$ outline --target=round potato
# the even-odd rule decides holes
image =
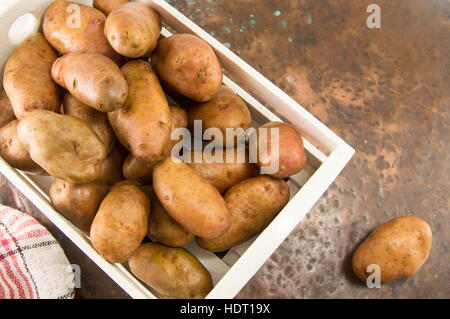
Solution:
[[[387,283],[414,275],[421,267],[428,257],[431,248],[432,240],[432,233],[428,224],[421,219],[413,216],[403,216],[394,219],[376,228],[355,251],[352,260],[353,271],[359,279],[365,282],[373,270],[368,269],[368,265],[378,265],[380,269],[381,283]]]
[[[129,0],[94,0],[93,3],[93,7],[99,10],[104,14],[107,16],[113,11],[117,9],[124,4],[129,2]]]
[[[211,251],[222,251],[227,250],[249,239],[266,228],[286,204],[288,202],[290,193],[288,184],[282,180],[267,176],[260,176],[245,180],[237,184],[228,190],[224,196],[231,218],[231,227],[222,235],[213,239],[201,238],[197,238],[197,242],[201,248]]]
[[[77,99],[71,94],[67,93],[63,99],[63,104],[64,114],[68,114],[81,119],[85,121],[90,127],[98,137],[105,146],[108,154],[112,151],[116,142],[116,138],[107,118],[107,114],[103,112],[98,111],[81,102]]]
[[[57,85],[52,79],[51,74],[51,68],[53,63],[57,58],[56,53],[46,40],[42,34],[37,33],[30,36],[19,45],[8,59],[5,66],[4,72],[3,83],[5,91],[10,100],[15,116],[19,119],[24,118],[29,112],[39,109],[48,110],[57,112],[60,107],[60,90]]]
[[[40,110],[35,110],[18,123],[17,131],[20,141],[28,151],[33,160],[52,176],[76,183],[85,183],[93,181],[99,176],[101,167],[106,156],[106,150],[103,144],[85,122],[72,116],[59,114],[50,111]]]
[[[94,248],[107,260],[114,263],[121,263],[126,262],[139,247],[147,232],[150,201],[138,186],[128,181],[124,181],[115,185],[102,201],[92,224],[90,232],[91,241]]]
[[[222,81],[222,70],[221,65],[212,48],[203,40],[193,35],[187,34],[176,34],[167,38],[161,39],[152,53],[151,63],[162,83],[179,93],[192,99],[198,102],[204,102],[209,100],[219,91]]]
[[[127,97],[128,90],[128,86],[126,81],[118,66],[111,60],[103,55],[91,53],[76,52],[67,54],[57,59],[52,67],[52,77],[58,84],[65,88],[76,98],[83,103],[101,112],[108,112],[116,110],[122,107]]]
[[[151,205],[148,230],[147,235],[148,236],[168,246],[175,247],[180,247],[193,240],[195,236],[187,231],[167,213],[160,203],[154,192],[152,185],[146,185],[141,187],[150,199]]]
[[[172,248],[156,243],[146,243],[141,245],[129,261],[130,270],[136,277],[143,281],[165,297],[185,299],[200,299],[205,297],[213,288],[213,284],[211,276],[207,269],[203,266],[197,258],[183,248]]]
[[[12,108],[11,103],[3,88],[1,88],[0,91],[0,127],[2,127],[8,123],[14,120],[15,118],[14,112]]]
[[[139,159],[135,157],[130,153],[125,160],[122,169],[123,175],[126,179],[133,180],[141,184],[147,184],[152,183],[153,168],[155,163],[146,162]]]
[[[106,17],[102,12],[94,8],[76,2],[57,0],[52,3],[46,10],[43,21],[43,31],[45,36],[48,41],[59,53],[64,54],[75,52],[97,53],[108,57],[117,63],[121,59],[120,55],[114,51],[104,34],[104,29]]]
[[[18,136],[17,132],[18,120],[14,120],[0,128],[0,154],[9,164],[18,169],[30,174],[43,174],[44,170],[37,164],[32,160],[29,153],[22,144]]]
[[[159,15],[151,8],[139,2],[130,2],[121,6],[109,14],[106,20],[104,32],[109,42],[115,51],[126,57],[135,58],[149,56],[151,52],[155,47],[158,40],[161,29],[161,23]]]
[[[181,162],[175,162],[170,156],[162,161],[157,163],[153,171],[153,184],[154,190],[158,198],[165,209],[169,214],[173,218],[186,230],[198,236],[209,238],[214,238],[223,234],[230,227],[230,220],[229,213],[224,200],[215,187],[210,184],[195,171],[186,164]]]
[[[281,122],[268,122],[257,129],[257,138],[252,141],[257,142],[264,147],[258,150],[258,165],[271,171],[270,175],[279,178],[286,178],[299,172],[306,165],[306,157],[302,137],[296,128],[289,124]],[[272,137],[276,137],[278,134],[278,152],[276,152],[275,145],[276,142],[272,141]],[[259,138],[264,138],[266,136],[265,141],[258,142]],[[274,148],[275,152],[272,156],[272,148]],[[264,136],[263,130],[266,132]]]
[[[50,199],[55,209],[70,221],[77,227],[84,232],[89,233],[90,227],[101,202],[108,192],[108,186],[103,182],[95,182],[80,184],[76,184],[59,179],[57,179],[52,185],[49,192]]]
[[[172,119],[171,128],[171,134],[175,129],[180,128],[187,128],[188,122],[188,117],[186,111],[182,108],[175,106],[169,106],[170,110]],[[171,156],[172,148],[183,139],[181,137],[177,139],[172,139],[171,137],[165,148],[162,154],[164,158],[165,157]]]
[[[160,159],[164,150],[170,139],[171,115],[169,107],[166,98],[157,78],[149,63],[143,60],[135,60],[125,64],[121,69],[127,81],[129,89],[128,96],[124,106],[119,110],[108,113],[109,120],[120,142],[137,158],[147,162],[152,163]]]
[[[114,149],[108,155],[103,163],[101,167],[101,171],[99,177],[96,178],[96,181],[101,181],[105,182],[109,185],[113,185],[118,182],[124,179],[122,172],[122,168],[123,164],[128,152],[126,150],[120,143],[116,143]]]

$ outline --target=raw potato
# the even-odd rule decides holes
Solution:
[[[169,107],[170,109],[172,118],[171,129],[170,131],[172,135],[172,133],[175,129],[180,128],[187,128],[188,122],[188,117],[186,111],[182,108],[175,106],[171,106]],[[172,148],[183,139],[181,137],[177,139],[172,139],[171,137],[163,152],[163,157],[166,157],[171,156]]]
[[[152,54],[151,62],[154,69],[161,81],[172,89],[198,102],[204,102],[210,100],[219,91],[222,81],[222,70],[221,65],[212,48],[203,40],[193,35],[187,34],[176,34],[160,40]]]
[[[223,135],[223,140],[217,141],[215,142],[222,146],[234,146],[245,138],[245,132],[251,125],[251,115],[244,101],[226,86],[222,85],[218,93],[210,100],[206,102],[197,104],[191,107],[189,111],[189,127],[192,131],[194,128],[194,120],[201,120],[203,132],[210,128],[219,128]],[[227,134],[226,130],[227,128],[236,129],[237,142],[233,134]]]
[[[214,251],[222,251],[227,250],[249,239],[263,230],[264,230],[288,202],[290,192],[287,183],[282,180],[267,176],[261,176],[245,180],[234,186],[228,190],[224,197],[231,216],[231,226],[223,235],[213,239],[197,238],[197,242],[199,246],[207,250]]]
[[[114,51],[104,34],[104,29],[106,17],[102,12],[96,9],[76,2],[57,0],[50,5],[45,13],[43,23],[43,31],[46,38],[55,49],[62,54],[76,52],[97,53],[108,57],[117,62],[121,59],[120,55]],[[79,15],[79,20],[76,19]]]
[[[171,115],[169,107],[164,93],[154,72],[153,72],[149,63],[143,60],[134,60],[124,65],[121,69],[128,83],[129,90],[127,99],[122,109],[108,113],[109,120],[119,140],[133,155],[141,160],[152,163],[160,159],[164,150],[170,139]]]
[[[56,53],[40,32],[30,36],[16,48],[7,61],[4,71],[3,83],[5,91],[11,102],[15,115],[18,119],[22,119],[30,112],[37,109],[49,110],[57,112],[60,107],[60,91],[58,87],[51,77],[51,68],[53,63],[57,58]]]
[[[124,4],[130,2],[127,0],[94,0],[93,3],[93,7],[99,10],[107,16],[113,11],[117,9]]]
[[[265,149],[259,150],[258,159],[258,166],[268,168],[271,164],[276,166],[277,160],[275,153],[272,159],[272,153],[271,149],[272,145],[272,134],[276,134],[276,132],[273,128],[278,129],[279,145],[278,170],[268,175],[279,178],[286,178],[299,172],[306,165],[306,157],[302,137],[296,128],[289,124],[281,122],[269,122],[257,128],[259,130],[265,128],[267,133],[267,143],[262,144],[266,147],[267,153],[263,150]],[[264,136],[258,133],[258,139]]]
[[[116,138],[107,118],[107,114],[103,112],[98,111],[81,102],[77,99],[71,94],[67,93],[63,98],[63,102],[64,114],[72,115],[85,121],[90,127],[98,137],[105,146],[108,154],[112,151],[116,142]]]
[[[52,184],[49,193],[53,207],[77,227],[84,232],[89,233],[90,227],[101,202],[108,192],[108,186],[103,182],[94,182],[82,184],[76,184],[59,179],[58,179]]]
[[[160,203],[154,192],[152,185],[146,185],[141,187],[150,199],[151,205],[147,236],[148,236],[168,246],[175,247],[180,247],[193,240],[195,236],[187,231],[167,213]]]
[[[104,32],[109,42],[115,51],[126,57],[135,58],[148,56],[156,46],[161,28],[161,23],[159,15],[151,8],[139,2],[130,2],[123,5],[109,14],[106,20]]]
[[[1,88],[0,91],[0,128],[7,124],[8,123],[14,120],[15,118],[14,112],[12,108],[11,103],[3,88]]]
[[[381,283],[387,283],[414,275],[421,267],[428,257],[431,248],[432,240],[432,233],[428,224],[421,219],[413,216],[403,216],[394,219],[376,228],[355,251],[352,260],[353,271],[359,279],[365,282],[373,270],[367,273],[367,267],[372,264],[380,266]]]
[[[116,110],[122,107],[127,97],[128,90],[128,86],[125,79],[118,66],[110,59],[100,54],[78,52],[67,54],[57,59],[52,67],[52,77],[58,84],[65,88],[76,98],[83,103],[88,105],[101,112],[108,112]]]
[[[85,183],[93,181],[99,176],[101,167],[106,156],[106,150],[103,144],[85,122],[72,116],[59,114],[50,111],[40,110],[35,110],[24,119],[19,122],[17,130],[20,141],[29,152],[32,159],[52,176],[70,181],[76,183]]]
[[[153,172],[153,185],[155,193],[163,206],[172,218],[173,218],[186,230],[198,236],[209,238],[214,238],[223,234],[230,227],[230,220],[229,213],[224,200],[215,187],[210,184],[185,163],[173,161],[171,157],[169,157],[155,165]]]
[[[156,163],[150,163],[139,159],[135,157],[130,153],[125,160],[123,164],[122,173],[123,171],[123,176],[127,179],[136,181],[141,184],[148,184],[152,183],[153,168]]]
[[[20,141],[17,132],[18,120],[14,120],[0,128],[0,154],[9,164],[18,169],[31,174],[41,174],[45,173],[43,169],[31,159],[29,152],[25,148]]]
[[[144,243],[129,260],[130,271],[138,278],[146,283],[154,289],[160,294],[166,297],[184,299],[200,299],[205,297],[213,288],[213,284],[211,276],[207,269],[203,266],[197,258],[183,248],[172,248],[156,243]]]
[[[205,179],[211,184],[217,188],[220,193],[224,193],[230,187],[246,179],[258,176],[259,174],[259,168],[254,164],[249,163],[248,160],[247,152],[245,151],[241,158],[238,158],[237,149],[230,149],[223,149],[223,156],[221,162],[208,162],[204,159],[209,159],[200,151],[190,153],[191,161],[188,165],[195,170]],[[227,151],[234,153],[234,158],[232,162],[227,161]],[[195,157],[202,158],[203,154],[203,160],[199,163],[194,162]]]
[[[118,182],[124,179],[122,172],[122,166],[126,157],[128,152],[126,150],[120,143],[117,143],[111,153],[109,153],[101,167],[101,171],[99,177],[95,180],[105,182],[109,185],[113,185]]]
[[[150,207],[150,200],[140,188],[131,182],[127,181],[123,181],[115,185],[102,201],[92,224],[90,232],[91,241],[94,248],[108,261],[114,263],[121,263],[126,262],[139,247],[147,232],[149,211]]]

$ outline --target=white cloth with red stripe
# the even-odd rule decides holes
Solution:
[[[30,216],[19,211],[6,206],[0,205],[0,299],[69,299],[74,297],[74,275],[70,264],[59,244],[47,229]]]

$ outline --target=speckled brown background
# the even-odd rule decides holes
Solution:
[[[284,90],[356,149],[355,156],[336,181],[305,218],[239,294],[240,298],[450,298],[450,216],[450,151],[450,2],[446,0],[238,0],[169,0],[173,5],[214,36]],[[381,289],[369,289],[355,280],[350,268],[351,254],[358,244],[375,227],[395,217],[409,214],[423,218],[430,224],[433,232],[433,246],[429,259],[414,277],[391,284],[383,285]],[[32,211],[52,232],[62,244],[71,262],[80,264],[82,269],[82,288],[77,291],[78,298],[110,298],[127,296],[62,235],[13,188],[1,177],[0,195],[6,204]],[[381,29],[370,29],[366,27],[367,7],[371,2],[381,6]]]

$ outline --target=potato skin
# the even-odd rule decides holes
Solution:
[[[122,166],[125,159],[128,153],[124,147],[120,143],[116,143],[114,148],[108,155],[102,165],[100,171],[100,175],[96,179],[96,181],[102,181],[106,183],[111,186],[120,181],[124,180],[124,177],[122,173]]]
[[[127,0],[94,0],[93,3],[93,7],[101,11],[104,15],[108,16],[111,12],[117,9],[124,4],[130,2]]]
[[[142,3],[134,2],[130,2],[121,6],[109,14],[106,20],[105,25],[104,33],[114,50],[124,56],[132,58],[136,58],[148,56],[155,47],[158,40],[161,29],[161,23],[159,15],[151,8]]]
[[[169,106],[172,120],[171,125],[170,133],[172,134],[173,131],[178,128],[187,128],[188,122],[188,117],[187,113],[183,108],[176,106]],[[182,140],[182,136],[181,138],[174,140],[170,138],[162,154],[163,157],[166,157],[171,156],[172,148],[178,143]]]
[[[150,199],[151,205],[148,228],[147,235],[148,236],[168,246],[175,247],[180,247],[195,239],[195,236],[187,231],[167,213],[154,193],[153,187],[150,185],[141,186],[142,189]]]
[[[213,288],[213,284],[211,276],[207,269],[203,266],[197,258],[183,248],[172,248],[156,243],[144,243],[129,260],[130,271],[138,278],[146,283],[154,289],[160,294],[166,297],[184,299],[200,299],[205,297]]]
[[[119,110],[108,113],[108,117],[118,139],[133,155],[141,160],[152,163],[160,159],[163,151],[169,141],[171,124],[171,113],[166,98],[157,78],[149,63],[143,60],[135,60],[125,64],[121,69],[127,81],[129,89],[128,96],[124,106]]]
[[[215,187],[210,184],[195,171],[186,164],[181,162],[176,163],[170,156],[162,161],[158,162],[154,168],[153,173],[153,184],[154,190],[162,205],[172,218],[173,218],[185,229],[193,234],[207,238],[214,238],[223,234],[230,227],[230,220],[229,213],[224,200]]]
[[[52,77],[58,84],[65,88],[76,98],[81,102],[101,112],[108,112],[116,110],[122,107],[127,97],[128,90],[128,86],[124,77],[117,65],[110,59],[102,55],[91,53],[76,52],[67,54],[57,59],[52,66]]]
[[[224,196],[231,218],[231,227],[222,235],[213,239],[197,238],[197,242],[201,248],[211,251],[220,251],[227,250],[249,239],[266,228],[286,204],[288,202],[290,193],[288,185],[284,180],[275,178],[268,176],[260,176],[245,180],[237,184],[228,190]]]
[[[40,110],[35,110],[18,123],[17,132],[20,140],[24,146],[29,152],[32,159],[52,176],[70,181],[76,183],[86,183],[95,180],[99,175],[101,166],[106,156],[106,150],[103,144],[85,122],[72,116],[59,114],[50,111]]]
[[[116,142],[116,138],[107,118],[107,114],[103,112],[100,112],[76,99],[72,94],[68,93],[63,97],[63,104],[64,114],[71,115],[85,121],[89,125],[93,132],[97,135],[100,140],[105,146],[108,154],[112,151]]]
[[[355,274],[361,281],[366,282],[367,278],[370,274],[366,273],[367,266],[371,264],[380,265],[381,283],[387,283],[414,275],[421,267],[428,257],[432,243],[432,233],[428,224],[422,219],[412,216],[402,216],[394,219],[376,228],[364,241],[356,250],[353,255],[352,262],[353,270]]]
[[[14,112],[12,108],[11,103],[4,89],[2,87],[0,90],[0,128],[12,121],[16,118],[14,114]]]
[[[123,175],[126,179],[133,180],[141,184],[147,184],[152,183],[153,169],[155,163],[146,162],[139,159],[135,157],[131,154],[129,154],[124,161],[122,169]]]
[[[272,128],[279,128],[279,167],[278,171],[270,175],[279,178],[286,178],[299,172],[305,165],[307,161],[302,138],[299,132],[296,128],[289,124],[281,122],[268,122],[258,128],[258,131],[263,128],[267,129],[267,154],[259,154],[258,159],[258,164],[260,167],[269,166],[271,162],[271,136]]]
[[[41,33],[37,33],[30,36],[16,48],[7,61],[5,67],[4,72],[3,83],[5,91],[10,100],[15,115],[18,119],[22,119],[30,112],[37,109],[49,110],[57,112],[60,107],[60,90],[51,77],[51,68],[53,63],[57,58],[56,52],[52,48]]]
[[[94,248],[107,260],[114,263],[121,263],[126,262],[139,247],[147,232],[148,220],[150,205],[150,201],[138,186],[126,180],[115,185],[102,201],[92,224],[90,232],[91,241]]]
[[[210,100],[218,91],[222,82],[222,70],[221,65],[212,48],[203,40],[193,35],[187,34],[176,34],[167,38],[161,39],[152,53],[151,63],[161,82],[168,86],[172,89],[198,102],[204,102]]]
[[[57,179],[52,185],[49,192],[50,197],[53,207],[77,227],[84,232],[89,233],[90,227],[101,202],[108,192],[108,187],[106,183],[97,181],[89,183],[80,184],[76,184],[59,179]]]
[[[106,17],[102,12],[96,9],[76,2],[57,0],[52,3],[47,9],[44,15],[43,24],[43,31],[46,39],[59,53],[64,54],[75,52],[97,53],[108,57],[117,63],[121,59],[120,55],[113,50],[104,34],[104,28]],[[76,5],[80,10],[80,27],[72,27],[66,22],[70,21],[77,22],[76,20],[71,20],[76,11],[68,7]]]
[[[41,174],[45,173],[43,169],[31,159],[29,152],[24,147],[19,139],[17,132],[17,127],[19,123],[19,120],[14,120],[0,128],[0,153],[3,158],[10,164],[14,167],[30,174]]]

